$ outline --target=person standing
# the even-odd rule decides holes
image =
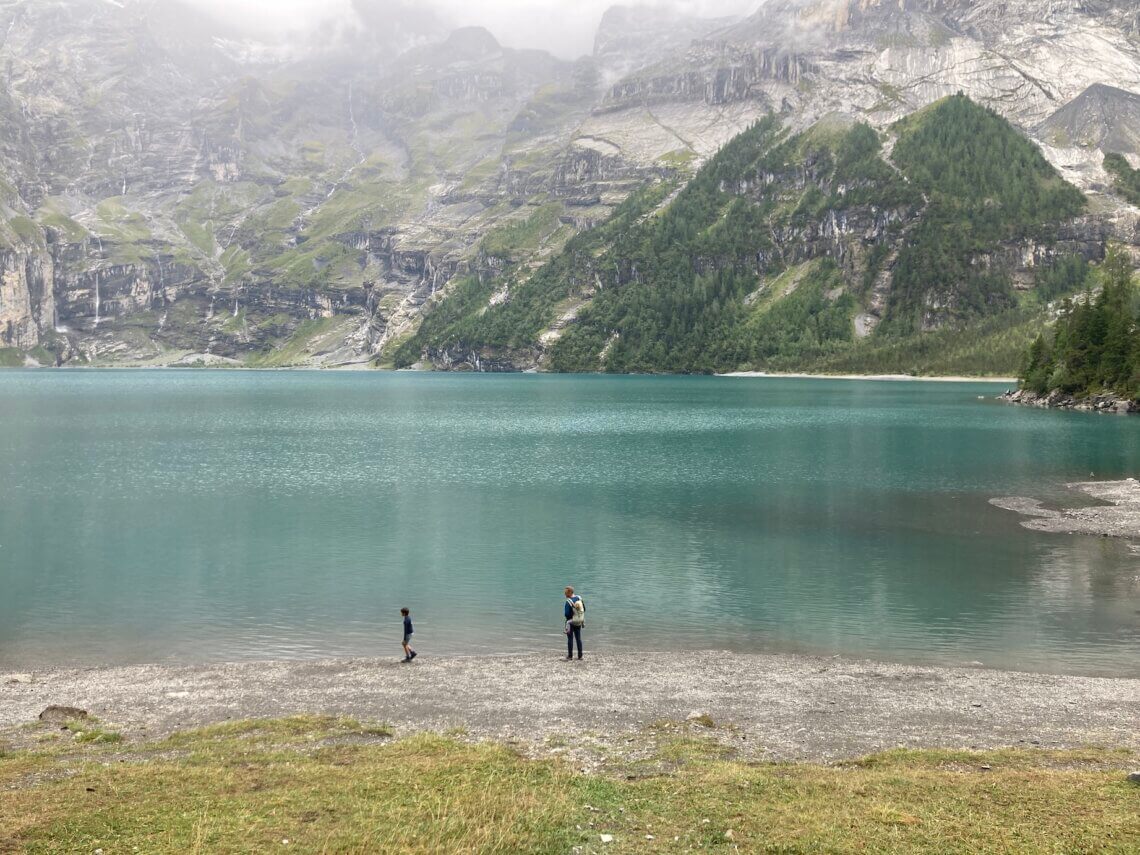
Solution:
[[[573,652],[575,641],[577,646],[577,657],[580,661],[583,657],[582,632],[584,625],[584,603],[581,597],[575,594],[573,587],[567,586],[565,590],[564,617],[566,621],[565,630],[567,637],[567,660],[573,659]]]
[[[403,617],[403,640],[402,644],[405,654],[404,662],[411,662],[417,655],[416,651],[411,647],[410,642],[411,637],[414,631],[410,615],[410,611],[407,607],[403,607],[400,611]]]

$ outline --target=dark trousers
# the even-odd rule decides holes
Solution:
[[[571,624],[569,627],[570,632],[567,635],[568,658],[572,657],[573,653],[573,647],[575,640],[577,644],[578,657],[582,658],[582,627]]]

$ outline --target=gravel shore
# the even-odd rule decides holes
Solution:
[[[1073,747],[1092,744],[1140,750],[1140,679],[1060,676],[966,668],[915,667],[845,659],[781,655],[710,653],[587,654],[585,661],[568,662],[555,655],[433,659],[428,651],[411,665],[389,660],[263,662],[194,666],[131,666],[0,675],[0,743],[31,745],[40,729],[32,724],[48,704],[79,706],[131,739],[156,738],[182,729],[235,719],[309,713],[344,715],[395,726],[397,733],[458,728],[471,737],[503,740],[535,753],[579,737],[601,744],[626,742],[655,723],[705,714],[717,724],[716,732],[746,758],[827,761],[898,747],[989,748],[1007,746]]]
[[[1021,525],[1027,529],[1055,533],[1064,533],[1140,539],[1140,483],[1134,477],[1120,481],[1086,482],[1067,485],[1070,490],[1082,493],[1103,504],[1075,508],[1057,509],[1046,508],[1039,500],[1026,497],[1004,497],[992,499],[990,504],[1003,509],[1013,511],[1028,518]]]

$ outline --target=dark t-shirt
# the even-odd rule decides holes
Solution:
[[[403,620],[404,628],[404,635],[408,636],[414,633],[412,622],[410,616],[404,616]]]

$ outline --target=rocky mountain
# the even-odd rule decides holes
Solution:
[[[98,0],[36,0],[0,6],[7,77],[1,109],[7,126],[1,163],[6,217],[5,299],[0,310],[0,344],[60,360],[157,359],[203,354],[226,358],[270,353],[302,331],[327,333],[338,361],[369,357],[385,333],[385,319],[418,304],[449,277],[480,232],[514,213],[510,183],[531,184],[523,193],[556,190],[559,127],[542,128],[540,107],[524,110],[535,95],[569,114],[588,111],[591,84],[570,65],[534,52],[503,50],[486,31],[466,30],[392,57],[383,43],[358,30],[336,45],[295,58],[274,60],[255,50],[252,65],[188,9],[157,2],[113,4]],[[527,165],[517,164],[511,142],[525,138]]]
[[[1049,145],[1060,148],[1077,148],[1092,152],[1140,155],[1140,94],[1099,83],[1091,86],[1034,128],[1034,135]]]
[[[703,18],[684,14],[670,7],[634,6],[612,6],[604,13],[595,37],[593,57],[603,71],[604,83],[611,84],[656,63],[663,55],[688,49],[692,42],[737,22],[732,18]]]
[[[1094,84],[1107,84],[1130,91],[1140,91],[1140,34],[1136,4],[1127,0],[770,0],[748,19],[716,33],[610,89],[609,103],[668,94],[725,102],[756,98],[797,114],[803,127],[833,111],[859,115],[881,127],[924,105],[960,91],[1029,130]]]
[[[1135,101],[1140,90],[1140,13],[1130,0],[770,0],[744,20],[704,20],[648,7],[614,8],[601,21],[593,55],[571,63],[537,51],[506,48],[479,27],[453,31],[422,3],[356,1],[357,17],[304,42],[268,44],[171,0],[5,0],[0,3],[0,122],[0,360],[13,363],[392,365],[428,318],[463,314],[476,281],[486,309],[504,303],[532,277],[551,278],[568,243],[627,214],[623,204],[665,204],[721,147],[773,111],[788,134],[806,131],[821,121],[860,122],[883,132],[927,104],[959,91],[999,112],[1036,141],[1060,174],[1089,194],[1090,233],[1135,241],[1137,216],[1103,166],[1104,154],[1118,151],[1137,165]],[[550,345],[578,321],[569,303],[539,322],[525,357],[501,367],[548,364]],[[880,310],[893,299],[890,263],[878,284]],[[884,159],[889,164],[896,133],[888,133]],[[959,322],[953,313],[926,326]],[[1024,264],[1016,281],[1034,279]]]

